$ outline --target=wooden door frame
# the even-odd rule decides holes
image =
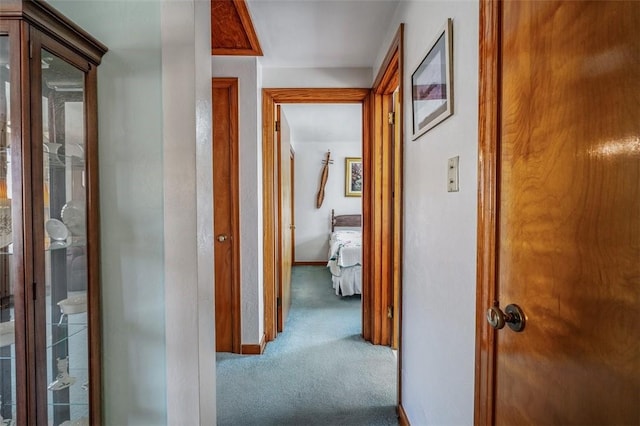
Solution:
[[[292,220],[291,245],[292,267],[295,263],[295,151],[293,147],[294,146],[290,146],[290,165],[289,163],[291,178],[291,218]]]
[[[478,199],[477,254],[476,329],[474,420],[475,425],[494,425],[494,401],[496,346],[495,331],[488,325],[484,314],[496,299],[497,242],[499,157],[500,133],[500,90],[501,74],[499,52],[502,37],[501,28],[502,5],[500,1],[490,0],[480,0],[479,78],[479,118]]]
[[[240,241],[239,212],[239,142],[238,89],[239,85],[238,78],[230,78],[214,77],[212,80],[212,93],[215,88],[228,90],[230,102],[229,106],[230,126],[230,138],[232,142],[230,148],[232,161],[230,175],[232,215],[231,219],[232,233],[231,237],[229,241],[232,246],[232,299],[231,303],[232,337],[232,349],[233,353],[242,353],[241,330],[241,295],[240,272]],[[215,126],[216,121],[215,118],[213,121]]]
[[[277,308],[276,303],[278,266],[278,215],[276,202],[278,198],[277,171],[275,156],[277,152],[274,139],[275,129],[275,104],[295,104],[358,103],[362,105],[363,146],[368,146],[371,140],[370,125],[371,121],[370,104],[370,89],[362,88],[264,88],[262,92],[262,127],[263,205],[263,283],[264,305],[264,331],[265,343],[274,340],[277,334]],[[365,294],[368,290],[363,278],[363,316],[365,309]],[[363,206],[367,195],[363,194]]]
[[[282,304],[282,291],[283,287],[282,272],[283,268],[282,264],[283,250],[283,240],[282,235],[283,231],[282,214],[282,166],[281,162],[282,140],[282,116],[281,105],[275,104],[275,121],[279,124],[275,129],[275,143],[274,150],[276,158],[275,160],[276,178],[275,189],[277,220],[278,231],[275,235],[280,236],[276,240],[277,249],[276,258],[276,268],[277,268],[275,284],[276,288],[276,332],[279,333],[283,331],[284,324]]]
[[[369,321],[363,321],[363,325],[370,322],[371,327],[364,330],[364,338],[374,344],[392,345],[393,321],[387,317],[387,310],[391,308],[394,316],[399,320],[401,316],[401,306],[393,306],[393,295],[389,290],[396,286],[401,293],[401,275],[402,237],[395,238],[394,229],[402,230],[402,151],[404,119],[401,107],[395,118],[395,125],[399,126],[399,140],[396,146],[396,157],[399,162],[395,166],[390,162],[394,157],[393,136],[394,129],[389,124],[389,115],[393,110],[393,93],[398,88],[399,104],[403,105],[403,33],[404,25],[401,23],[387,52],[373,85],[372,94],[372,143],[363,146],[363,161],[373,173],[365,173],[365,190],[368,196],[363,199],[363,245],[365,252],[363,257],[369,260],[371,268],[363,268],[363,281],[371,283],[375,287],[369,300]]]
[[[369,274],[368,280],[378,287],[373,293],[371,312],[371,335],[369,340],[375,343],[392,345],[394,328],[398,329],[398,354],[402,352],[402,240],[403,227],[402,216],[403,194],[403,155],[404,131],[403,96],[404,90],[403,41],[404,25],[400,24],[381,66],[372,90],[373,143],[369,145],[370,152],[363,153],[363,161],[368,160],[369,170],[375,170],[371,175],[371,179],[365,187],[368,192],[368,211],[374,213],[365,217],[368,233],[363,244],[367,249],[367,258],[371,260],[372,268],[363,271],[363,278]],[[402,407],[401,380],[401,363],[402,357],[398,355],[397,370],[397,388],[398,412],[402,424],[408,424],[408,420]],[[394,126],[389,125],[389,115],[394,109],[394,93],[397,89],[397,102],[400,106],[394,115]],[[392,306],[394,320],[383,321],[387,306]],[[393,142],[396,130],[398,135],[395,146]],[[392,291],[396,292],[397,305]]]
[[[291,164],[293,153],[293,148],[289,140],[289,160],[285,166],[282,161],[282,127],[283,129],[281,105],[276,105],[276,120],[280,126],[277,130],[275,139],[278,145],[275,147],[276,157],[277,181],[276,188],[278,220],[280,232],[279,231],[280,238],[277,239],[278,250],[277,255],[277,263],[280,274],[284,268],[282,262],[284,250],[283,232],[282,225],[283,207],[282,198],[283,192],[282,179],[283,167],[287,167],[291,168]],[[277,329],[278,333],[283,332],[286,319],[283,292],[283,280],[276,281],[277,291],[276,307]],[[290,172],[290,207],[291,220],[293,223],[293,205],[294,201],[293,192],[294,188],[293,183],[293,174]],[[293,246],[293,229],[290,228],[291,234],[291,263],[290,267],[293,266],[294,253]],[[291,288],[289,282],[289,305],[286,309],[287,314],[290,309],[291,293]],[[291,277],[289,273],[289,281]]]

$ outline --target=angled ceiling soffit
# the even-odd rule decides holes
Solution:
[[[212,55],[262,56],[262,51],[251,18],[247,5],[245,0],[211,0],[211,45]]]

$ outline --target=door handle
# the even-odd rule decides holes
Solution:
[[[228,236],[224,234],[221,234],[217,236],[218,243],[219,242],[223,242],[227,240],[228,238]]]
[[[487,310],[486,317],[488,322],[494,329],[498,330],[503,328],[506,323],[513,331],[520,332],[524,329],[526,321],[525,314],[519,306],[514,304],[510,304],[506,306],[504,313],[498,306],[493,306]]]

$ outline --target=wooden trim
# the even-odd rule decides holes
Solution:
[[[259,344],[243,344],[241,348],[241,354],[246,355],[259,355],[263,354],[266,347],[266,343],[265,334],[263,334],[260,340]]]
[[[363,146],[369,145],[370,134],[369,130],[370,122],[369,97],[370,89],[356,88],[265,88],[262,92],[262,128],[263,202],[263,280],[264,302],[264,322],[265,338],[267,342],[274,340],[277,333],[276,299],[277,289],[277,259],[278,217],[276,207],[277,194],[275,189],[277,181],[276,177],[275,144],[274,138],[275,130],[275,105],[285,103],[301,104],[308,103],[362,103]],[[367,284],[363,278],[363,302],[366,298],[364,295]]]
[[[374,267],[369,271],[372,275],[370,280],[377,285],[372,298],[372,305],[370,310],[372,327],[370,337],[371,343],[390,345],[392,341],[393,321],[386,320],[387,307],[393,305],[393,285],[401,286],[399,266],[401,262],[401,252],[402,240],[395,235],[402,232],[401,212],[402,204],[402,165],[403,119],[402,108],[397,113],[396,124],[399,128],[398,144],[393,144],[394,128],[388,125],[387,116],[393,109],[393,92],[398,88],[399,103],[402,107],[403,81],[400,77],[403,71],[402,64],[403,25],[400,25],[377,75],[373,89],[373,134],[374,142],[371,148],[369,166],[371,171],[367,187],[369,198],[366,203],[370,210],[371,224],[367,238],[371,248],[368,252],[369,261]],[[400,315],[401,306],[394,306],[395,315]],[[392,165],[394,157],[397,161]]]
[[[284,243],[283,239],[282,200],[282,123],[282,116],[281,105],[276,105],[275,108],[276,121],[280,126],[276,129],[275,157],[276,177],[275,192],[276,200],[277,222],[278,228],[276,242],[277,247],[276,266],[277,276],[280,278],[276,280],[276,288],[277,300],[281,303],[276,303],[276,316],[277,320],[276,329],[278,333],[282,332],[284,324],[283,311],[283,279],[282,275],[283,249]]]
[[[69,19],[48,3],[43,1],[27,1],[11,0],[4,4],[8,0],[3,0],[2,17],[23,19],[39,30],[44,34],[70,49],[82,55],[88,60],[96,65],[100,64],[102,56],[108,51],[107,47]]]
[[[369,293],[369,286],[372,281],[372,269],[375,264],[373,253],[373,241],[372,236],[373,222],[372,211],[373,213],[372,183],[373,173],[367,172],[370,170],[376,170],[372,158],[374,132],[372,131],[373,123],[372,112],[375,108],[373,102],[373,94],[367,97],[368,115],[365,120],[370,124],[362,131],[367,131],[370,139],[370,143],[363,143],[362,151],[363,167],[365,171],[363,175],[362,214],[362,279],[363,285],[362,308],[362,327],[363,339],[370,342],[372,338],[372,302]]]
[[[251,56],[263,56],[263,52],[261,48],[260,43],[254,28],[251,16],[247,6],[245,0],[232,0],[234,6],[237,12],[242,25],[242,29],[248,40],[250,48],[232,47],[215,47],[211,49],[212,55]]]
[[[252,22],[251,16],[245,1],[243,0],[233,0],[237,10],[246,34],[249,40],[251,48],[245,55],[249,54],[253,56],[262,56],[263,54],[259,41]]]
[[[241,266],[240,227],[240,204],[239,161],[239,82],[237,77],[227,80],[230,85],[231,98],[231,116],[232,120],[231,131],[232,144],[231,151],[231,174],[232,216],[231,220],[232,230],[233,276],[233,318],[234,324],[233,349],[236,353],[241,351],[241,326],[242,322],[241,309]]]
[[[29,416],[27,408],[36,402],[34,392],[28,392],[29,387],[34,385],[34,354],[33,343],[34,331],[32,321],[27,321],[27,318],[33,318],[33,305],[26,300],[32,300],[31,286],[26,284],[33,282],[32,267],[25,267],[25,259],[33,259],[33,244],[24,243],[33,240],[32,227],[32,209],[30,188],[31,170],[31,151],[30,112],[28,108],[30,101],[29,66],[12,66],[9,71],[12,90],[10,96],[10,110],[12,125],[11,139],[13,192],[12,213],[14,253],[11,267],[14,274],[14,316],[15,324],[28,324],[21,332],[16,329],[15,353],[16,389],[16,413],[18,418],[26,424],[35,423],[36,419]],[[21,56],[28,55],[27,26],[21,26],[19,21],[3,23],[3,33],[5,27],[9,36],[11,64],[19,64]]]
[[[343,89],[335,88],[283,88],[268,88],[263,90],[263,94],[273,99],[274,103],[286,103],[299,104],[312,103],[317,104],[332,103],[363,103],[369,93],[370,89],[362,88],[347,88]]]
[[[238,97],[239,85],[238,78],[223,78],[217,77],[212,79],[212,89],[227,89],[229,93],[229,105],[230,127],[229,132],[231,141],[230,154],[231,159],[230,170],[231,216],[231,237],[230,241],[232,245],[232,304],[231,308],[232,322],[232,353],[241,353],[241,289],[240,276],[241,272],[240,263],[240,223],[239,216],[240,212],[239,199],[239,114]]]
[[[384,93],[388,94],[394,91],[396,87],[402,84],[400,76],[402,75],[403,56],[402,52],[403,46],[403,40],[404,24],[401,23],[388,50],[374,82],[373,86],[375,93]]]
[[[402,303],[403,287],[402,275],[403,255],[403,243],[404,227],[402,210],[404,203],[404,125],[405,121],[404,104],[404,23],[400,25],[393,43],[397,51],[398,99],[395,119],[397,128],[398,142],[395,149],[396,161],[394,167],[395,193],[393,205],[394,223],[394,229],[392,233],[394,237],[393,249],[394,267],[394,285],[396,289],[396,295],[397,303],[394,303],[394,316],[397,323],[397,345],[398,353],[397,384],[398,400],[401,407],[402,399],[402,348],[402,321],[403,307]]]
[[[45,242],[44,229],[40,224],[44,223],[44,212],[36,206],[44,206],[43,168],[36,166],[43,164],[43,151],[40,144],[35,143],[44,139],[42,124],[43,119],[40,52],[43,35],[35,29],[30,29],[29,38],[34,55],[33,60],[29,61],[31,87],[29,92],[31,97],[27,104],[30,111],[31,139],[25,140],[25,144],[29,145],[32,166],[30,175],[24,183],[30,182],[31,193],[29,197],[32,201],[31,245],[36,246],[35,242]],[[36,284],[35,293],[31,292],[33,311],[33,324],[29,326],[29,331],[34,333],[32,344],[27,350],[34,355],[32,367],[38,365],[29,381],[34,387],[30,399],[35,397],[35,419],[37,424],[46,424],[48,420],[47,411],[47,392],[44,386],[47,382],[47,369],[41,367],[48,365],[46,346],[47,338],[46,334],[45,259],[44,251],[34,249],[32,253],[33,265],[33,272],[32,279]]]
[[[399,426],[410,426],[410,421],[409,423],[408,417],[401,403],[397,407],[398,420]]]
[[[501,2],[493,0],[481,0],[480,7],[479,119],[478,204],[476,322],[476,334],[474,420],[475,425],[494,425],[494,399],[496,348],[495,333],[488,325],[483,313],[495,301],[498,233],[497,225],[498,209],[499,144],[501,68],[499,54],[501,39]]]
[[[277,195],[274,190],[276,165],[274,159],[275,107],[275,102],[273,97],[269,95],[267,91],[263,89],[262,115],[263,119],[262,129],[263,149],[262,155],[263,169],[263,247],[263,258],[264,326],[265,338],[267,342],[275,339],[277,321],[276,294],[276,233],[274,228],[276,219],[275,205]]]
[[[103,423],[102,403],[102,357],[101,332],[102,328],[100,266],[100,228],[99,189],[98,132],[97,70],[94,66],[86,75],[86,100],[85,107],[87,123],[86,144],[87,154],[86,152],[87,187],[87,228],[89,232],[87,240],[87,267],[89,315],[88,322],[89,331],[93,337],[89,343],[88,353],[90,370],[89,392],[90,410],[90,424],[98,426]]]
[[[327,260],[323,261],[297,261],[293,262],[294,267],[295,266],[326,266],[328,262]]]
[[[292,223],[291,234],[291,252],[292,266],[295,266],[295,230],[296,232],[295,223],[295,152],[294,148],[290,145],[290,162],[291,184],[291,219]]]
[[[374,344],[383,344],[381,333],[383,319],[381,315],[384,309],[382,299],[381,289],[382,282],[389,283],[389,277],[383,274],[383,264],[388,260],[383,252],[382,241],[384,232],[382,207],[383,199],[383,148],[385,136],[384,128],[386,127],[384,99],[382,95],[376,94],[373,98],[373,141],[371,151],[370,165],[371,177],[368,191],[370,195],[370,213],[372,226],[368,231],[371,235],[370,251],[371,281],[373,287],[372,292],[370,318],[371,326],[371,334],[370,341]]]
[[[403,227],[402,216],[403,196],[402,191],[403,185],[404,119],[403,109],[404,89],[403,42],[404,25],[401,23],[388,50],[374,83],[373,90],[373,142],[369,152],[370,176],[367,188],[369,199],[366,204],[370,210],[370,225],[367,235],[362,237],[369,241],[368,260],[374,266],[366,272],[371,274],[370,280],[378,285],[369,307],[372,327],[369,331],[370,341],[375,344],[393,345],[396,339],[398,348],[397,375],[397,397],[400,410],[402,399],[402,367],[401,363],[402,339],[402,241]],[[395,110],[395,126],[390,126],[388,122],[388,114]],[[388,305],[393,307],[393,320],[386,320],[386,312]],[[394,106],[394,91],[398,88],[397,99]]]

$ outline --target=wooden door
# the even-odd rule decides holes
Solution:
[[[481,62],[480,153],[478,339],[476,397],[476,424],[638,424],[640,417],[640,199],[640,1],[569,2],[565,1],[496,2],[484,1],[481,7]],[[518,304],[527,316],[523,331],[490,328],[483,316],[492,303],[504,310],[507,304]]]
[[[284,327],[291,303],[291,277],[293,236],[292,233],[293,227],[292,202],[291,155],[290,128],[285,116],[281,111],[280,104],[277,108],[278,121],[280,124],[280,129],[277,134],[279,159],[278,167],[280,176],[279,204],[280,226],[281,235],[280,242],[280,279],[278,287],[277,326],[279,332],[284,331]]]
[[[238,83],[236,78],[213,78],[213,151],[214,231],[215,316],[216,328],[216,351],[240,353],[241,349],[240,322],[239,250],[238,187]]]
[[[393,204],[391,208],[392,218],[391,222],[393,242],[391,246],[392,272],[390,301],[392,299],[392,318],[393,324],[391,334],[391,346],[394,350],[399,348],[400,326],[401,286],[402,255],[401,251],[402,245],[402,163],[403,148],[401,126],[401,106],[398,86],[394,91],[392,95],[393,111],[394,120],[393,121],[391,157],[390,163],[392,170],[391,175],[393,180],[391,184],[393,188],[392,193]]]

